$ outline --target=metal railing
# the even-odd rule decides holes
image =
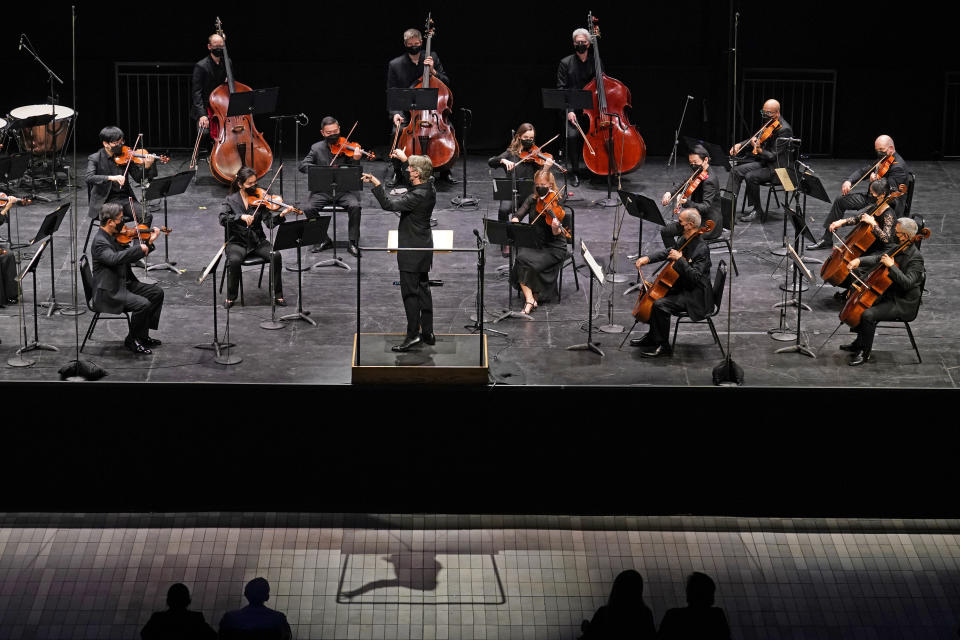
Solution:
[[[115,62],[116,104],[116,123],[126,134],[129,143],[139,133],[143,132],[146,147],[160,149],[193,149],[195,130],[190,114],[192,63],[156,62]]]
[[[777,69],[749,68],[743,70],[739,107],[744,117],[738,124],[737,140],[742,140],[753,134],[761,124],[759,114],[765,100],[773,98],[780,102],[783,116],[792,127],[795,137],[802,139],[801,152],[808,156],[823,157],[834,155],[834,145],[837,75],[836,70],[814,69]]]

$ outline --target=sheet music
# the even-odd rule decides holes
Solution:
[[[604,282],[604,278],[602,268],[596,261],[583,241],[581,239],[581,252],[584,259],[591,269],[600,285],[603,286]]]

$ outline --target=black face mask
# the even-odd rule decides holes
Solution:
[[[775,116],[773,116],[763,111],[761,111],[761,116],[764,120],[765,121],[769,120]]]
[[[246,188],[244,189],[247,194],[248,195],[253,196],[257,195],[258,189],[259,188],[255,185],[252,187]]]
[[[333,145],[339,142],[340,136],[338,133],[333,135],[325,136],[325,141],[327,142],[328,146]]]
[[[887,153],[883,151],[877,151],[876,154],[878,159],[884,159],[887,155]]]
[[[574,45],[574,50],[578,53],[582,54],[586,52],[588,49],[588,45],[584,43],[578,43]]]
[[[520,140],[521,146],[523,150],[530,150],[534,145],[534,141],[532,140]]]
[[[702,165],[696,164],[690,164],[690,169],[693,170],[698,170],[702,168]]]
[[[536,186],[535,188],[538,195],[538,196],[542,197],[546,196],[549,192],[549,187],[543,186]]]
[[[115,146],[111,147],[111,154],[115,156],[121,155],[122,153],[123,145],[122,143]]]
[[[223,52],[224,52],[223,48],[216,48],[211,50],[212,55],[218,58],[222,58],[223,56]]]
[[[415,46],[408,46],[405,48],[407,53],[410,55],[414,55],[418,54],[421,50],[422,47],[419,45]]]

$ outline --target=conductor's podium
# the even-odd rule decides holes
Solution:
[[[391,348],[404,340],[404,333],[356,333],[354,340],[352,363],[352,383],[357,384],[426,384],[449,385],[484,385],[488,383],[488,360],[486,336],[481,334],[436,334],[435,345],[418,344],[406,352],[394,352]]]

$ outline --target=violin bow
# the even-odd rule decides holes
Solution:
[[[142,138],[143,134],[141,132],[138,136],[132,149],[131,148],[130,158],[128,158],[123,175],[125,181],[129,168],[134,156],[134,151],[136,150],[137,146]]]
[[[263,205],[264,200],[269,193],[270,189],[282,170],[283,166],[282,162],[277,171],[271,180],[268,186],[264,191],[264,195],[260,198],[260,202],[257,206],[253,214],[256,217],[258,214],[260,209]]]
[[[531,224],[535,223],[545,212],[547,207],[553,204],[560,196],[563,191],[567,189],[567,185],[566,184],[554,193],[554,197],[548,202],[544,202],[544,209],[540,212],[537,215],[530,223]]]
[[[888,156],[886,154],[884,157],[879,159],[875,164],[870,167],[865,174],[858,179],[851,187],[851,191],[854,188],[867,177],[877,170],[880,165]]]
[[[526,157],[520,160],[517,164],[523,163],[532,158],[536,156],[544,159],[546,159],[539,155],[539,151],[543,149],[554,141],[559,137],[559,133],[542,145],[538,146],[538,151],[535,153],[531,153]]]
[[[347,136],[346,136],[344,144],[340,145],[340,148],[331,160],[328,166],[332,166],[334,162],[343,150],[345,144],[349,143],[349,139],[356,127],[359,121],[355,121],[355,122]]]

